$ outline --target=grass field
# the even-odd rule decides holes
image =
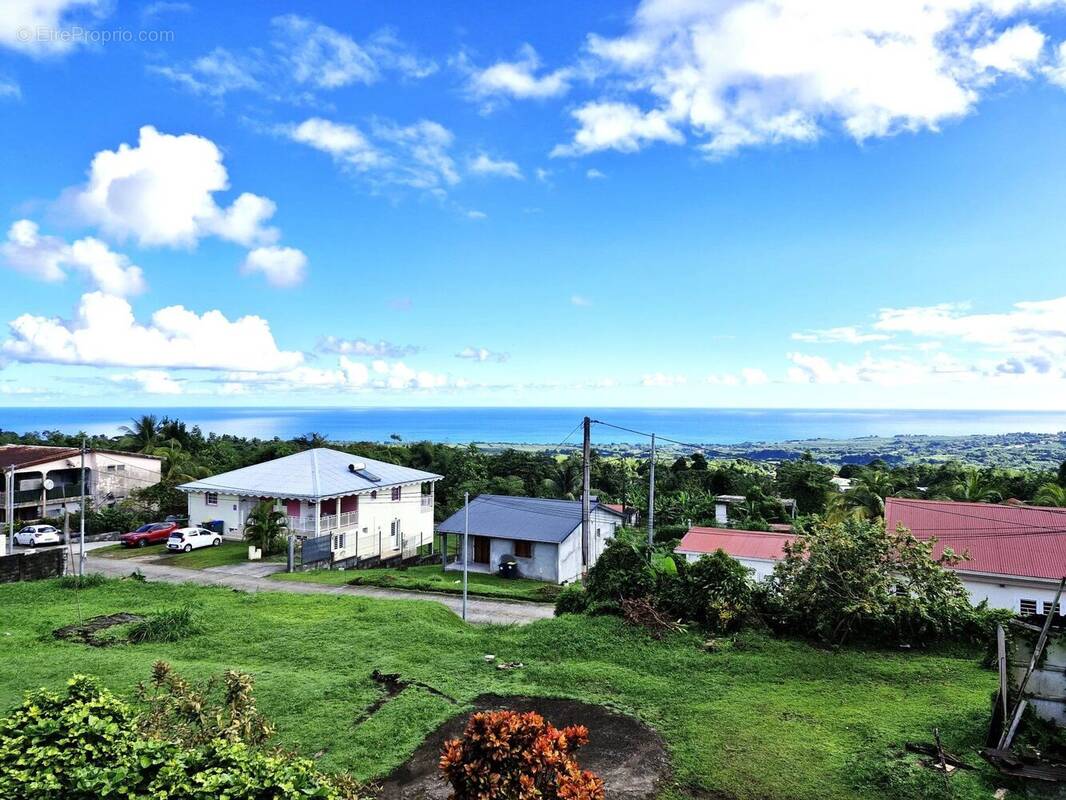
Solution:
[[[641,718],[661,732],[669,747],[676,782],[665,790],[664,798],[791,800],[854,798],[988,798],[1002,782],[974,754],[983,734],[995,675],[979,666],[976,652],[929,654],[845,650],[831,652],[751,633],[719,652],[705,652],[698,637],[681,635],[659,643],[613,618],[566,617],[521,627],[467,627],[437,603],[275,593],[246,594],[225,589],[125,581],[77,591],[59,588],[54,581],[0,585],[0,606],[12,610],[0,625],[0,710],[12,707],[26,688],[61,685],[74,671],[98,675],[109,687],[128,695],[156,659],[166,659],[188,677],[202,678],[233,667],[253,673],[260,707],[278,726],[277,742],[320,757],[323,768],[349,770],[364,779],[383,775],[406,759],[428,732],[481,692],[566,696],[610,705]],[[53,639],[51,630],[93,615],[126,611],[142,614],[186,605],[197,610],[199,633],[180,642],[96,648]],[[943,779],[900,753],[905,740],[931,740],[933,727],[940,727],[947,747],[978,766],[978,771],[953,775],[949,795]],[[375,669],[423,681],[459,701],[457,706],[420,688],[408,688],[359,725],[354,721],[379,694],[369,675]],[[525,662],[525,669],[502,673],[482,659],[485,653]]]
[[[361,584],[400,589],[429,591],[462,594],[462,572],[446,571],[436,564],[400,569],[316,570],[292,573],[277,573],[271,578],[284,581],[289,580],[341,585],[357,579]],[[559,591],[556,585],[540,581],[524,579],[505,579],[495,575],[470,572],[468,576],[468,594],[486,597],[551,602]]]
[[[247,560],[248,545],[244,542],[224,541],[220,546],[196,549],[188,553],[166,551],[165,545],[153,545],[142,548],[126,548],[121,545],[108,546],[91,551],[91,556],[113,559],[126,559],[134,557],[155,557],[155,562],[191,569],[201,569],[239,563]],[[283,553],[269,557],[265,560],[284,562],[286,557]]]

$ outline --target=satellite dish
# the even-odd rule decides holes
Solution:
[[[46,490],[52,490],[55,485],[52,479],[44,479],[43,485]]]

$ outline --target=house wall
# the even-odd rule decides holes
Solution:
[[[557,582],[557,569],[558,565],[557,552],[558,547],[555,543],[547,542],[531,542],[532,554],[531,558],[522,558],[515,556],[515,540],[494,538],[490,541],[490,566],[496,572],[503,556],[509,554],[515,557],[518,565],[520,577],[553,582]],[[471,547],[471,559],[474,552]]]
[[[772,560],[733,557],[740,563],[748,569],[752,574],[752,579],[756,581],[761,581],[767,577],[773,572],[776,562]],[[706,553],[683,552],[687,562],[691,563],[699,560]]]
[[[1045,603],[1050,605],[1053,601],[1059,583],[1030,580],[1020,578],[990,577],[976,575],[959,571],[959,575],[974,604],[987,600],[990,607],[1006,609],[1020,614],[1020,602],[1024,599],[1037,601],[1037,613],[1043,613]]]
[[[187,498],[189,525],[199,525],[205,522],[218,519],[223,521],[223,531],[227,534],[238,534],[244,521],[241,512],[241,500],[237,495],[219,493],[217,505],[211,506],[206,503],[206,493],[188,493]]]

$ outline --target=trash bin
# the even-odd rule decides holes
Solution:
[[[220,534],[224,534],[224,521],[215,519],[204,523],[203,527],[216,533]]]
[[[500,566],[500,574],[502,578],[518,578],[518,564],[513,558],[502,560]]]

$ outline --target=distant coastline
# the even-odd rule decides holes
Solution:
[[[664,439],[699,446],[709,457],[772,460],[795,457],[809,451],[822,461],[864,463],[874,457],[895,463],[911,460],[938,461],[956,458],[977,464],[1055,468],[1066,456],[1066,412],[784,409],[366,408],[181,408],[21,407],[0,409],[0,430],[18,433],[47,430],[113,436],[135,416],[146,413],[178,418],[209,433],[266,439],[290,439],[313,431],[335,441],[431,441],[461,445],[472,444],[491,450],[512,446],[525,449],[550,450],[565,449],[580,443],[580,432],[575,430],[584,414],[635,431],[657,433],[662,454],[692,450]],[[598,424],[593,427],[593,443],[603,454],[636,455],[647,450],[647,436]]]

